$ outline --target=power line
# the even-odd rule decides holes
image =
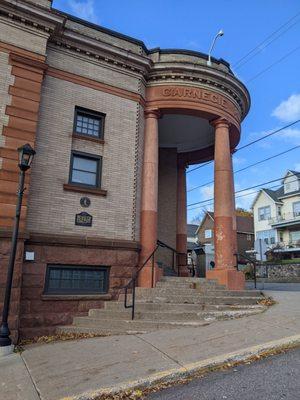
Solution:
[[[278,181],[283,179],[283,177],[276,179],[266,182],[259,184],[246,188],[242,189],[238,191],[234,192],[234,194],[240,193],[244,191],[256,188],[260,186],[261,186]],[[212,199],[209,199],[193,203],[192,203],[186,206],[189,207],[195,205],[204,203],[210,201],[214,200],[214,198],[210,198]]]
[[[246,83],[249,83],[256,79],[263,74],[269,70],[274,66],[278,64],[291,55],[291,54],[300,49],[300,45],[298,46],[289,52],[284,56],[279,59],[257,74],[253,76],[253,77],[246,81]]]
[[[274,38],[272,40],[272,37],[282,30],[285,27],[292,21],[300,15],[300,11],[291,18],[268,36],[261,42],[244,56],[237,61],[233,66],[234,68],[238,69],[240,68],[247,63],[268,46],[271,44],[285,33],[298,23],[299,23],[299,20],[295,22],[282,32]],[[251,56],[250,58],[248,57]]]
[[[261,189],[256,191],[255,191],[241,195],[237,196],[235,196],[235,199],[242,198],[240,197],[245,197],[254,194],[259,193]],[[189,209],[188,211],[195,210],[193,209],[205,208],[210,205],[213,205],[214,203],[215,202],[211,202],[203,206],[197,206]],[[266,188],[264,189],[270,189],[282,186],[277,184]],[[290,183],[298,181],[298,179],[296,179],[291,181],[290,182]],[[248,189],[243,189],[246,190]],[[209,201],[211,200],[206,200]]]
[[[245,148],[269,137],[275,134],[292,126],[300,122],[300,119],[299,119],[295,121],[267,134],[258,139],[254,140],[251,142],[247,143],[247,144],[236,149],[235,153]],[[212,160],[208,162],[207,162],[196,167],[192,169],[187,171],[187,173],[193,172],[194,171],[207,165],[212,163],[214,161]]]
[[[270,160],[285,154],[294,150],[300,147],[300,145],[297,145],[287,150],[274,155],[259,161],[255,163],[249,165],[236,171],[234,171],[234,174],[241,172],[249,168],[253,167],[262,163]],[[197,189],[211,184],[215,182],[213,181],[215,180],[202,184],[191,189],[187,190],[187,192],[190,192]]]
[[[192,169],[187,171],[187,173],[189,173],[199,169],[207,165],[212,163],[214,161],[212,160],[210,161],[209,161],[203,164],[201,164],[198,166]]]
[[[260,138],[248,143],[245,145],[238,148],[237,149],[235,152],[239,151],[249,146],[254,144],[271,136],[294,125],[300,122],[300,119],[297,120],[278,129],[267,134]]]

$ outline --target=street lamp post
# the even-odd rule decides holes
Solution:
[[[18,195],[16,208],[16,212],[13,231],[12,238],[11,249],[8,266],[7,277],[2,315],[2,320],[0,328],[0,347],[11,346],[10,332],[8,324],[9,309],[12,285],[13,275],[16,253],[18,236],[20,215],[21,211],[22,200],[24,191],[25,172],[30,168],[35,152],[29,144],[26,144],[18,148],[19,157],[19,161],[18,165],[20,170],[19,181],[19,185],[17,195]]]

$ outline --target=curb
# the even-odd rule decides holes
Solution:
[[[267,352],[282,350],[294,347],[300,345],[300,334],[272,341],[259,345],[254,346],[200,361],[198,362],[186,364],[182,367],[171,369],[132,381],[128,381],[113,387],[107,387],[91,392],[87,392],[82,394],[61,399],[62,400],[94,400],[101,399],[127,391],[148,389],[153,386],[164,383],[171,383],[181,379],[185,379],[196,374],[207,372],[208,370],[217,368],[225,365],[228,363],[245,362],[252,359],[256,356],[262,355]]]

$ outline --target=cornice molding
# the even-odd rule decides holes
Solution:
[[[103,62],[109,66],[122,71],[126,70],[126,71],[136,75],[137,76],[146,76],[149,67],[144,63],[144,65],[140,63],[135,63],[134,60],[128,62],[123,55],[118,55],[109,50],[110,45],[102,46],[102,42],[97,42],[98,46],[88,46],[88,41],[84,45],[77,41],[66,40],[63,36],[60,37],[56,36],[49,39],[49,44],[58,48],[67,50],[72,52],[75,54],[80,54],[87,58],[88,63],[90,58]]]
[[[25,26],[30,27],[42,32],[49,34],[49,35],[58,29],[63,23],[63,18],[50,12],[50,11],[44,8],[37,7],[33,4],[22,2],[13,3],[7,0],[3,0],[3,4],[0,10],[0,16],[4,17],[11,21],[22,24]]]
[[[158,85],[163,85],[168,83],[180,85],[180,81],[183,85],[190,84],[193,86],[198,85],[202,87],[212,88],[216,89],[230,98],[237,105],[241,112],[242,120],[247,114],[250,107],[250,98],[247,90],[244,90],[244,86],[237,80],[230,75],[222,76],[213,76],[206,71],[198,70],[194,69],[193,73],[190,73],[183,70],[182,72],[174,72],[169,70],[163,71],[154,71],[149,74],[147,82],[147,87],[150,87]]]

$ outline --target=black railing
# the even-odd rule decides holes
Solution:
[[[256,265],[257,267],[256,260],[245,255],[245,254],[236,253],[234,254],[237,258],[237,264],[238,262],[238,257],[244,258],[246,260],[253,264],[254,280],[254,284],[255,290],[257,287],[257,279],[256,275],[257,271]],[[238,264],[237,267],[238,269]]]
[[[137,266],[137,270],[134,273],[132,279],[121,289],[125,289],[124,307],[127,309],[132,309],[131,317],[133,321],[135,314],[135,291],[138,278],[140,272],[149,262],[151,259],[151,286],[153,289],[154,285],[155,261],[155,255],[159,247],[168,249],[172,251],[172,268],[175,272],[176,260],[177,255],[182,255],[182,253],[177,252],[175,249],[161,241],[158,240],[155,248],[146,260],[142,264],[141,266]],[[132,288],[132,299],[131,304],[128,304],[128,290]],[[179,265],[176,272],[179,277]]]

